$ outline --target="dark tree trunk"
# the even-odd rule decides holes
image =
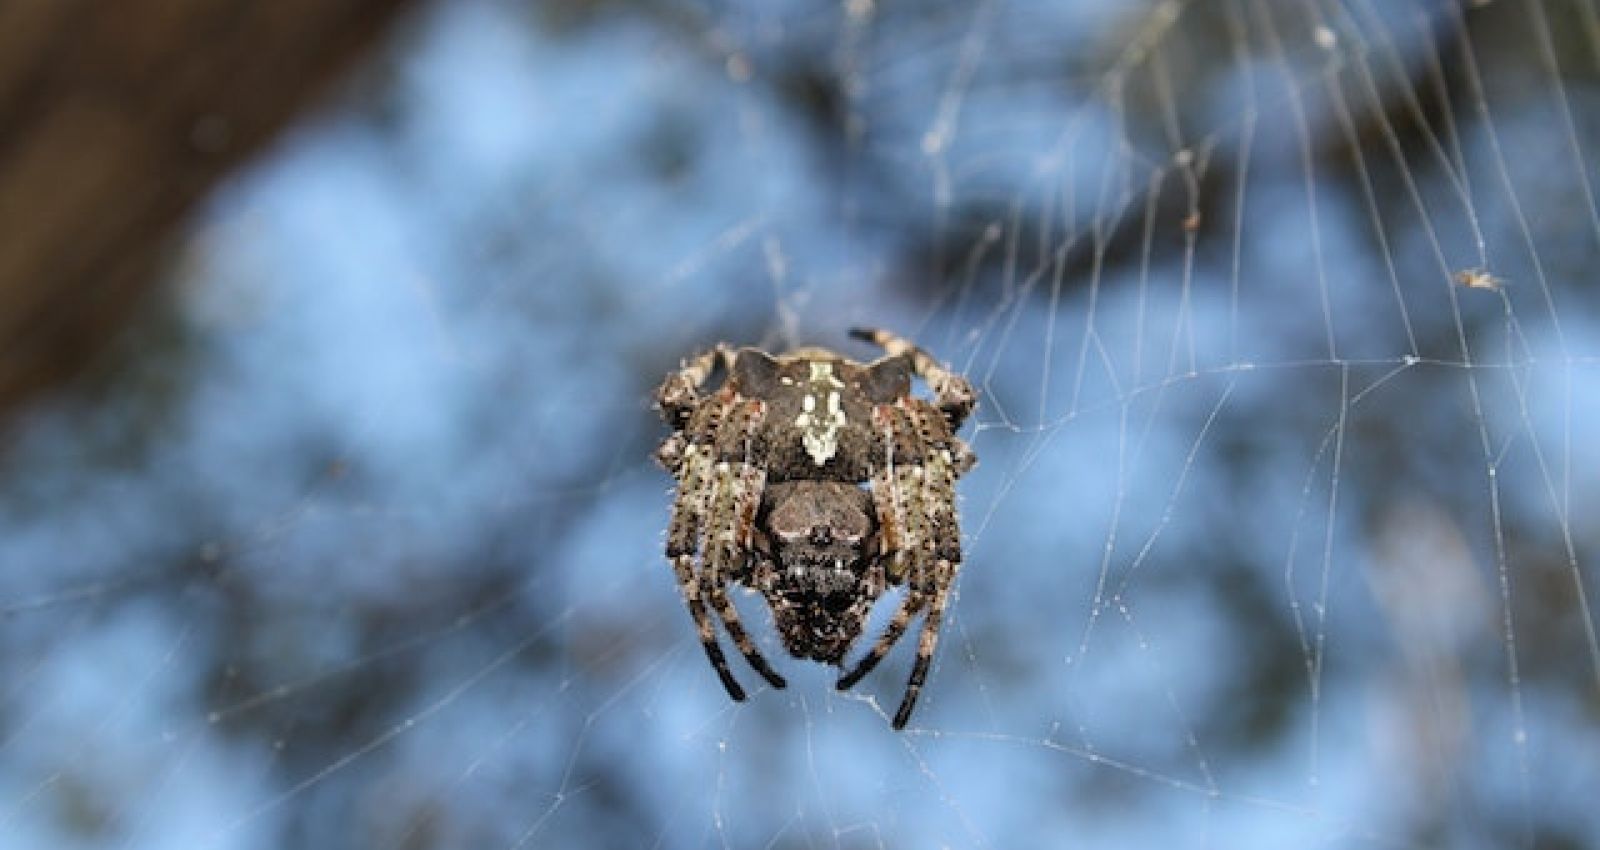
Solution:
[[[255,151],[315,96],[410,0],[5,0],[0,3],[0,414],[23,398],[72,374],[101,349],[155,280],[172,233],[190,207],[229,170]]]

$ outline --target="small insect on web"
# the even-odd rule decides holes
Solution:
[[[1457,284],[1466,288],[1497,291],[1504,287],[1505,281],[1481,268],[1472,268],[1458,271],[1453,275],[1453,279]]]
[[[709,612],[715,613],[750,666],[776,689],[786,684],[755,647],[726,591],[731,582],[753,589],[764,596],[786,649],[792,656],[841,666],[875,602],[891,586],[906,585],[909,593],[871,649],[837,681],[840,689],[850,688],[879,663],[919,614],[926,614],[908,687],[892,724],[897,730],[906,726],[926,677],[962,555],[953,484],[977,459],[956,432],[976,405],[975,389],[914,344],[883,330],[855,329],[850,335],[883,347],[886,356],[865,364],[817,347],[775,356],[753,348],[714,347],[669,375],[656,393],[661,415],[674,430],[657,451],[657,459],[678,481],[665,550],[710,662],[733,700],[744,700],[744,691],[728,668]],[[935,395],[932,400],[912,396],[912,376],[923,378]],[[713,391],[706,386],[719,365],[726,377]]]

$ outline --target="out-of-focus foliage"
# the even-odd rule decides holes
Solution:
[[[1600,336],[1589,273],[1600,239],[1590,187],[1596,74],[1579,4],[1201,1],[1156,3],[530,4],[440,2],[406,28],[333,109],[312,119],[215,199],[189,240],[170,299],[127,338],[95,384],[31,410],[14,430],[0,473],[0,831],[17,847],[1024,846],[1582,846],[1600,840],[1591,791],[1600,775],[1600,673],[1593,635],[1600,445],[1584,435],[1600,411]],[[662,434],[648,392],[678,358],[713,342],[839,346],[855,323],[894,327],[966,372],[985,394],[969,438],[983,462],[962,484],[967,553],[954,618],[912,730],[886,728],[911,655],[904,649],[853,694],[835,694],[829,670],[786,660],[790,688],[732,706],[702,659],[660,550],[669,496],[649,453]],[[1461,288],[1467,268],[1505,279],[1500,290]],[[765,641],[765,612],[739,600]]]

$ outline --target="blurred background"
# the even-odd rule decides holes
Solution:
[[[1592,0],[1140,0],[814,3],[143,0],[0,5],[0,844],[8,848],[1037,847],[1600,847],[1600,662],[1595,605],[1600,530],[1600,301],[1592,269],[1600,259],[1600,17]],[[662,553],[671,482],[649,459],[664,434],[649,393],[682,358],[717,342],[873,354],[844,333],[862,323],[903,332],[973,379],[983,400],[966,434],[981,462],[960,484],[967,562],[929,686],[907,731],[888,729],[913,654],[908,643],[851,693],[835,693],[829,669],[783,657],[758,597],[736,600],[791,687],[773,692],[736,661],[752,699],[731,704],[704,659]]]

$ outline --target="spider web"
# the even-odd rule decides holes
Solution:
[[[1129,2],[521,4],[475,0],[426,9],[335,102],[218,197],[188,237],[172,290],[93,383],[30,413],[14,430],[0,482],[0,831],[9,847],[448,847],[1587,846],[1600,843],[1600,659],[1593,606],[1600,509],[1600,335],[1592,277],[1600,231],[1590,160],[1600,142],[1600,16],[1590,1],[1236,0]],[[649,390],[683,356],[719,340],[774,348],[817,343],[866,357],[843,331],[861,323],[896,329],[971,377],[983,396],[967,435],[981,462],[961,483],[966,564],[934,670],[910,729],[888,730],[913,653],[908,642],[851,693],[834,692],[830,671],[782,657],[757,599],[737,601],[791,687],[774,692],[737,664],[752,700],[732,705],[705,664],[660,550],[670,496],[648,456],[664,432],[648,407]]]

